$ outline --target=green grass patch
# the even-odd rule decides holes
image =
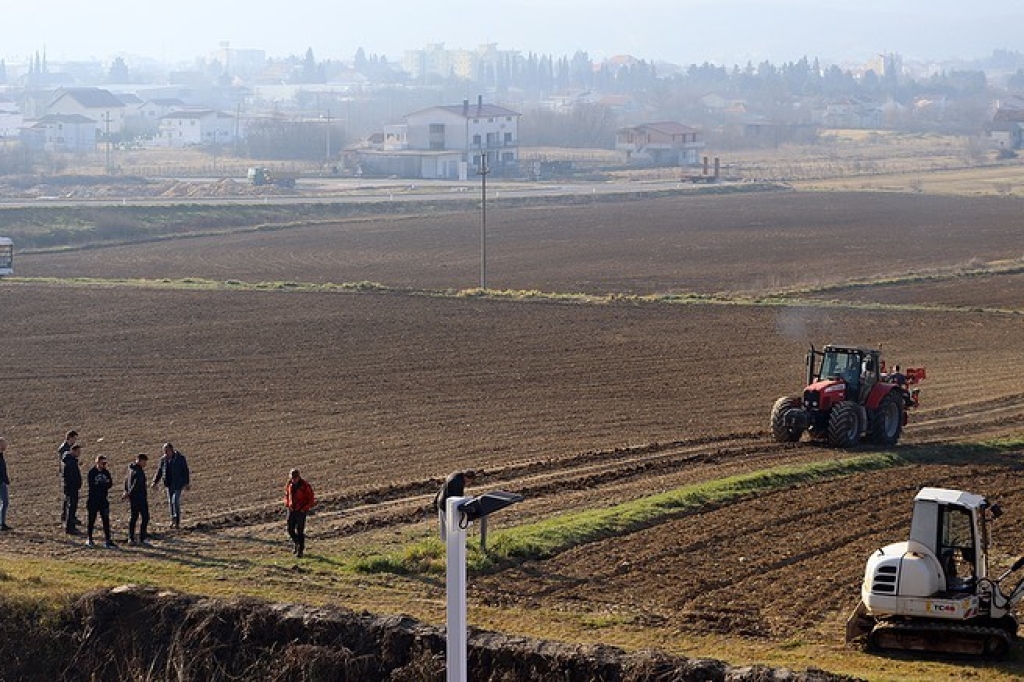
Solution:
[[[691,485],[604,508],[564,512],[539,521],[495,532],[491,536],[488,552],[484,553],[472,542],[467,548],[467,565],[470,570],[485,571],[509,562],[549,558],[569,549],[611,537],[628,534],[701,509],[729,504],[752,495],[789,488],[798,485],[831,480],[856,474],[914,464],[949,464],[1005,461],[1007,453],[1024,447],[1024,438],[1010,438],[978,444],[949,445],[901,449],[899,453],[879,452],[799,465],[787,465]],[[362,557],[351,566],[357,572],[409,574],[444,573],[444,547],[436,538],[407,545],[401,552]]]
[[[781,489],[804,483],[827,480],[862,472],[889,468],[905,464],[906,460],[892,453],[878,453],[831,461],[779,467],[687,486],[607,508],[565,513],[548,519],[495,534],[491,554],[500,559],[541,559],[550,557],[569,548],[613,536],[637,531],[682,514],[696,511],[707,506],[725,504],[753,494]]]
[[[537,290],[507,290],[472,288],[459,290],[449,289],[443,290],[397,287],[369,281],[330,283],[317,283],[288,281],[246,282],[234,279],[221,281],[198,278],[168,279],[9,277],[5,281],[50,284],[58,286],[152,288],[191,290],[236,290],[296,293],[371,293],[441,298],[501,300],[519,302],[538,302],[585,305],[654,305],[659,304],[760,306],[873,310],[910,310],[964,312],[964,307],[929,304],[899,304],[806,298],[801,297],[828,291],[829,287],[783,292],[761,296],[685,293],[636,295],[617,293],[595,294],[576,292],[548,292]],[[985,308],[971,308],[975,312],[997,314],[1020,314],[1017,310]],[[844,285],[835,289],[850,288]]]
[[[472,544],[467,548],[467,565],[470,570],[484,571],[499,563],[515,560],[548,558],[570,548],[649,527],[673,517],[696,511],[707,506],[725,504],[755,493],[780,489],[803,483],[825,480],[857,473],[894,467],[908,463],[906,459],[891,453],[876,453],[838,460],[801,465],[785,466],[692,485],[605,508],[557,514],[544,520],[494,533],[487,554]],[[444,547],[437,539],[431,539],[407,546],[402,552],[362,557],[352,564],[355,571],[374,573],[385,571],[400,574],[444,572]]]

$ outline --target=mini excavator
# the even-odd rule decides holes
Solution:
[[[876,551],[868,558],[861,590],[861,602],[847,620],[846,642],[865,644],[868,650],[903,650],[999,658],[1007,653],[1017,638],[1018,621],[1012,611],[1024,595],[1024,578],[1006,592],[1002,582],[1024,566],[1024,557],[1018,558],[1009,569],[996,578],[989,575],[989,524],[1002,514],[998,504],[991,504],[982,496],[962,491],[925,487],[915,496],[909,540],[888,545]]]

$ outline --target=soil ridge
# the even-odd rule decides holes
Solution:
[[[219,679],[403,681],[445,679],[445,630],[404,616],[380,616],[339,607],[273,603],[250,598],[219,599],[164,591],[155,588],[127,585],[88,593],[67,604],[57,615],[30,609],[4,608],[0,623],[7,680],[98,680],[148,679],[215,680]],[[562,643],[474,630],[469,634],[468,663],[470,674],[478,682],[546,680],[629,682],[743,682],[784,680],[788,682],[852,682],[853,678],[812,669],[803,672],[757,666],[734,667],[715,659],[689,659],[656,651],[627,652],[613,646]]]

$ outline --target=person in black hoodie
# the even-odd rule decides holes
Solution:
[[[111,536],[108,493],[113,485],[113,477],[107,469],[107,458],[100,454],[95,461],[95,466],[89,470],[87,477],[88,485],[87,512],[87,546],[93,546],[93,532],[97,514],[101,515],[105,538],[105,547],[110,548],[116,548],[116,544],[112,540]]]
[[[447,513],[447,498],[464,496],[467,483],[471,483],[475,480],[477,475],[474,470],[452,472],[446,479],[444,484],[436,494],[434,500],[434,505],[439,517],[440,536],[443,541],[447,539],[446,517]]]
[[[75,444],[65,452],[62,458],[62,473],[64,502],[62,516],[62,520],[65,524],[65,532],[70,535],[79,535],[77,514],[80,491],[82,484],[82,477],[80,469],[80,461],[81,445]]]
[[[128,544],[132,546],[139,545],[149,547],[148,532],[149,514],[145,468],[148,461],[148,455],[140,453],[128,468],[128,474],[124,483],[124,492],[122,497],[129,500],[130,508],[129,537]],[[139,530],[138,541],[136,541],[136,526],[139,522]]]
[[[8,475],[6,461],[4,457],[7,443],[5,439],[0,436],[0,531],[7,531],[12,529],[6,524],[6,518],[9,505],[8,489],[10,481]]]

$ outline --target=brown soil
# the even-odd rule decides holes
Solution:
[[[259,556],[280,536],[279,496],[287,468],[299,465],[324,500],[310,531],[320,543],[347,542],[379,527],[398,529],[422,520],[439,478],[460,466],[485,469],[478,486],[524,491],[528,501],[508,513],[510,521],[546,515],[552,507],[600,506],[677,485],[793,462],[835,457],[834,451],[808,444],[785,448],[767,442],[766,422],[773,399],[801,388],[805,344],[833,341],[882,346],[890,361],[929,369],[921,403],[905,433],[905,446],[1021,433],[1024,415],[1019,363],[1024,346],[1020,315],[977,312],[611,303],[602,305],[378,294],[166,290],[10,281],[0,284],[5,379],[0,424],[9,442],[14,534],[4,537],[4,552],[78,557],[57,534],[56,446],[67,427],[83,432],[87,458],[104,451],[120,473],[132,454],[171,440],[189,457],[195,483],[186,497],[186,526],[203,532],[174,541],[197,550]],[[911,495],[922,484],[963,487],[999,498],[1008,509],[1024,508],[1018,456],[964,468],[938,463],[769,495],[691,516],[476,580],[473,599],[492,604],[626,615],[636,623],[676,633],[712,631],[782,640],[795,636],[834,642],[842,614],[855,603],[865,556],[876,546],[904,538]],[[1019,199],[956,200],[888,195],[822,196],[787,193],[528,210],[495,216],[493,286],[562,291],[722,291],[832,280],[999,257],[1018,245]],[[27,254],[18,260],[20,275],[270,280],[337,282],[371,279],[390,285],[436,288],[474,286],[474,215],[456,214],[346,223],[63,253]],[[1020,544],[1024,528],[1012,512],[997,530],[1001,549]],[[1020,278],[1004,280],[1019,293]],[[999,549],[999,568],[1011,551]]]
[[[1021,256],[1018,218],[1024,210],[1024,199],[1009,197],[936,197],[888,194],[770,192],[719,196],[691,196],[531,208],[503,208],[499,200],[488,203],[488,284],[491,288],[596,293],[755,292],[786,287],[841,283],[848,280]],[[426,289],[469,288],[479,285],[480,211],[446,209],[442,204],[435,213],[397,218],[358,219],[297,229],[240,233],[229,236],[44,255],[25,254],[18,259],[19,273],[28,276],[93,277],[208,278],[216,280],[322,282],[373,282]]]

